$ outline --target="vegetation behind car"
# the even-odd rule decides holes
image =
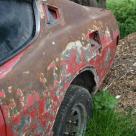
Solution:
[[[120,28],[121,38],[122,38],[134,32],[136,32],[136,1],[134,0],[107,0],[107,8],[111,10],[112,10],[112,11],[116,17],[117,20]]]

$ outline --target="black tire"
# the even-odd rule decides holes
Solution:
[[[79,4],[87,6],[94,7],[106,8],[106,0],[71,0]]]
[[[85,134],[86,126],[87,122],[92,115],[92,101],[91,96],[88,90],[82,87],[74,85],[72,85],[68,90],[61,105],[57,115],[55,123],[53,128],[54,136],[82,136]]]

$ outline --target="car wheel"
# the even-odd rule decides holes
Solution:
[[[85,133],[87,122],[90,117],[91,117],[92,113],[92,101],[91,96],[88,90],[82,87],[74,85],[72,85],[68,90],[61,105],[57,115],[53,130],[54,134],[54,136],[83,136]]]

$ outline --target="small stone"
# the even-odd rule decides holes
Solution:
[[[117,95],[116,98],[116,99],[120,99],[121,95]]]
[[[136,67],[136,62],[132,65]]]

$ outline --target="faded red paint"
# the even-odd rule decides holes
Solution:
[[[6,75],[7,74],[10,72],[20,59],[23,55],[23,52],[21,53],[12,59],[7,63],[3,64],[5,65],[0,66],[0,79],[4,78]]]
[[[6,136],[6,129],[5,122],[3,118],[3,115],[0,108],[0,135],[2,136]]]
[[[7,134],[7,136],[25,136],[29,135],[36,136],[52,136],[53,132],[52,130],[58,110],[67,90],[71,83],[74,79],[78,75],[84,70],[89,69],[94,75],[96,83],[96,89],[98,89],[103,81],[106,74],[110,68],[113,62],[115,54],[117,41],[119,34],[118,27],[115,20],[113,16],[109,11],[93,8],[83,7],[73,3],[73,2],[63,0],[48,0],[47,3],[43,1],[39,1],[38,7],[40,12],[41,22],[41,30],[37,38],[32,43],[30,47],[22,53],[13,58],[2,66],[0,68],[0,105],[5,119]],[[60,17],[57,23],[53,25],[45,24],[47,23],[46,16],[47,6],[43,6],[48,4],[58,8],[60,12]],[[93,41],[86,35],[94,32],[98,32],[100,39],[100,43],[98,43],[93,47],[91,47]],[[1,113],[0,115],[1,122],[0,128],[5,127]]]

